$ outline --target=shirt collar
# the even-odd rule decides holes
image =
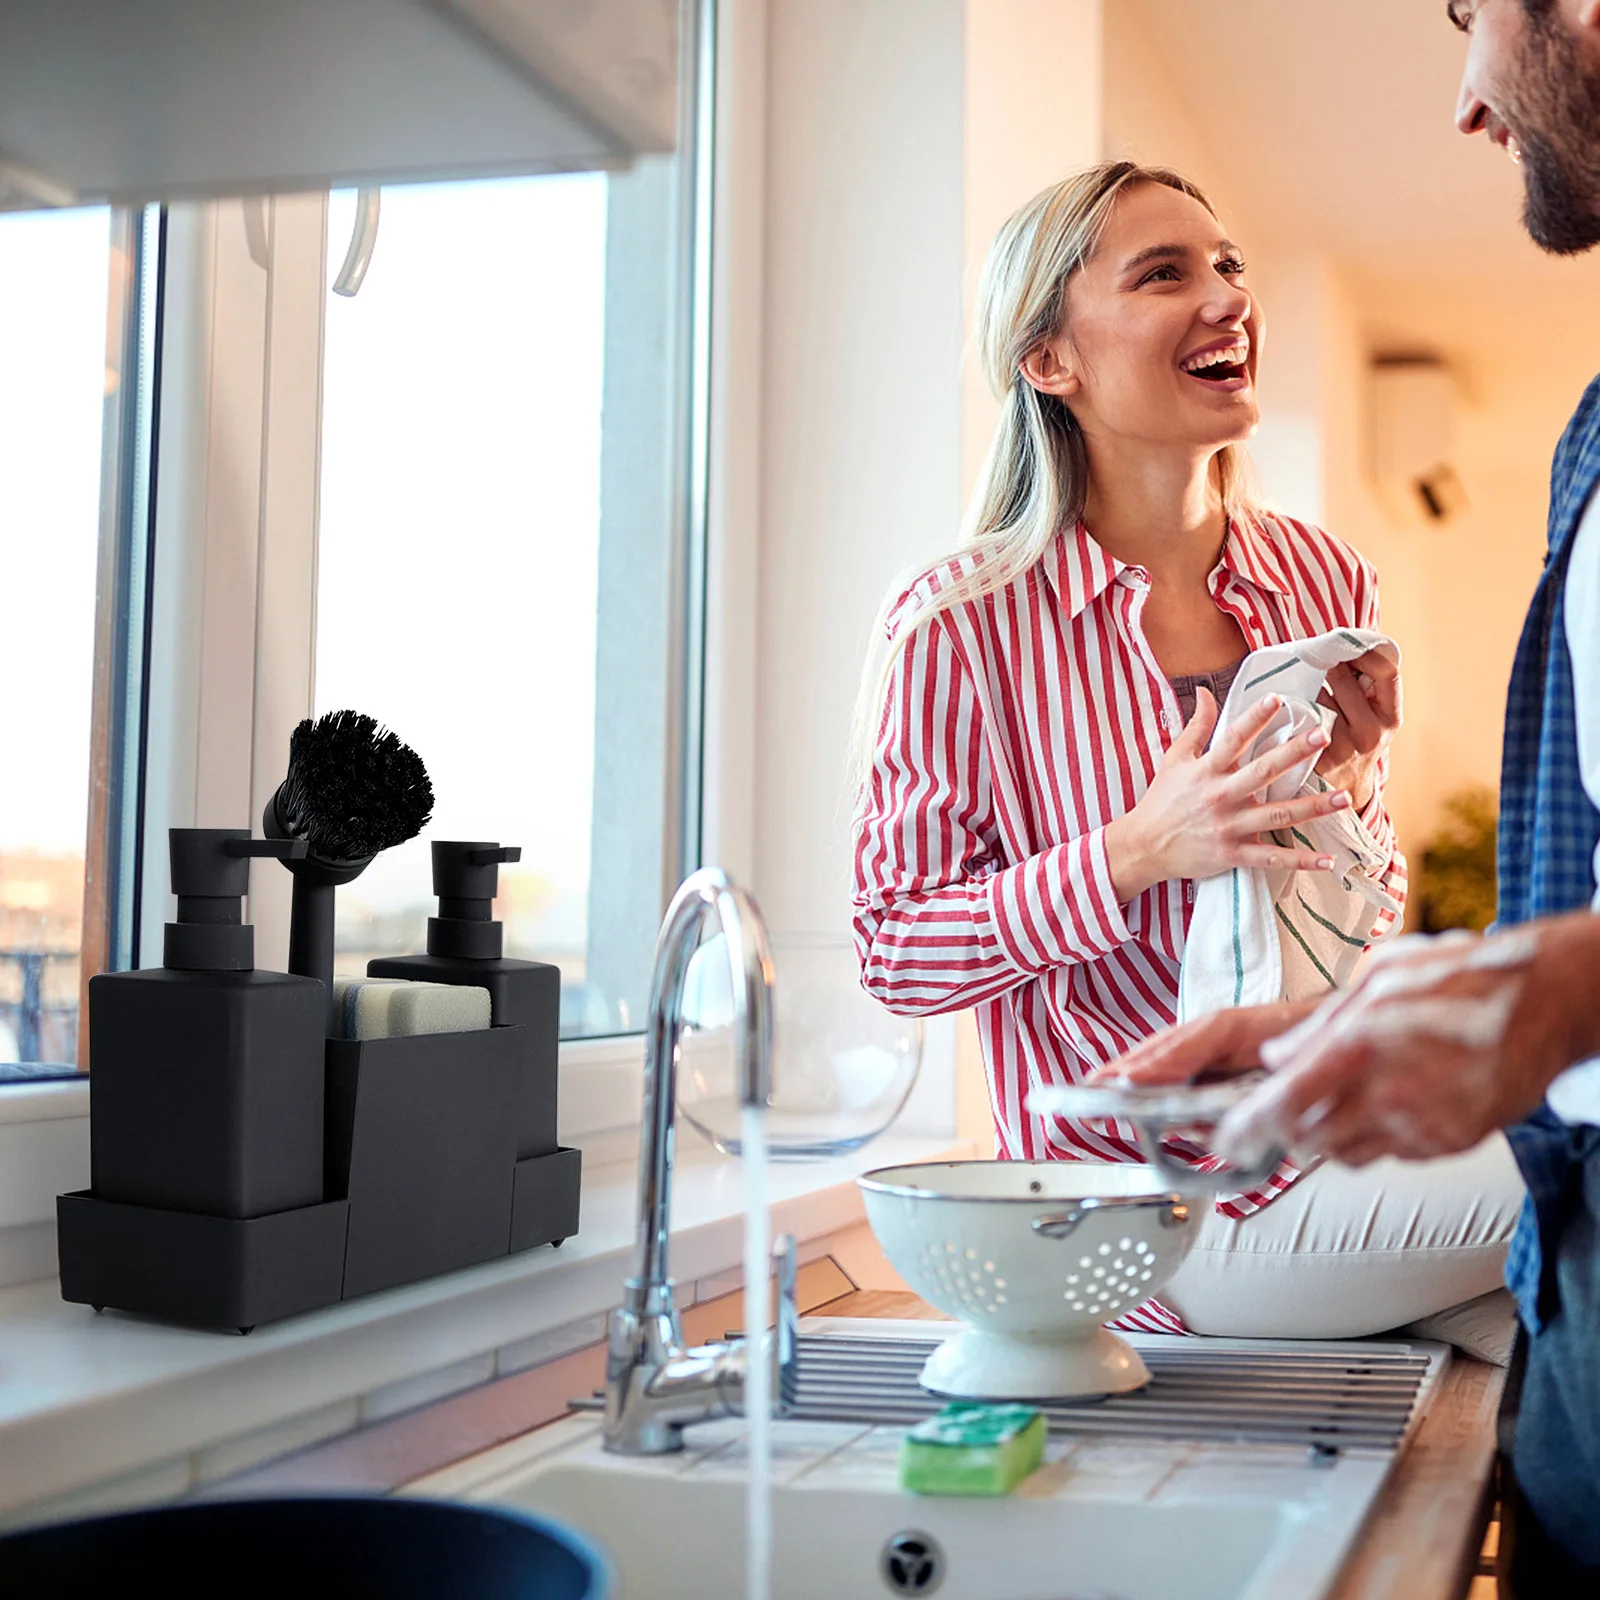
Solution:
[[[1260,589],[1268,590],[1290,598],[1293,591],[1282,555],[1263,520],[1248,514],[1242,514],[1231,519],[1220,563],[1222,567]]]
[[[1053,541],[1040,564],[1047,582],[1066,608],[1069,619],[1074,618],[1091,604],[1126,568],[1099,545],[1080,521],[1074,529],[1064,532]]]
[[[1056,538],[1040,563],[1047,582],[1066,607],[1069,618],[1076,617],[1129,567],[1104,551],[1081,522],[1072,530]],[[1261,520],[1246,514],[1230,518],[1229,531],[1218,566],[1258,588],[1292,598],[1293,590],[1280,552]]]

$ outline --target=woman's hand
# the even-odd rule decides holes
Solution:
[[[1110,870],[1119,902],[1125,904],[1156,883],[1174,879],[1205,879],[1237,866],[1331,871],[1333,859],[1314,851],[1284,848],[1261,840],[1263,832],[1285,830],[1348,807],[1353,797],[1341,788],[1276,803],[1265,803],[1264,792],[1281,776],[1330,747],[1330,737],[1318,727],[1241,767],[1241,757],[1277,713],[1281,699],[1268,695],[1208,749],[1219,716],[1216,701],[1207,690],[1200,689],[1194,716],[1163,758],[1146,793],[1132,809],[1106,827],[1105,838]]]
[[[1316,771],[1332,787],[1350,792],[1356,810],[1364,810],[1373,798],[1379,761],[1403,719],[1401,675],[1398,666],[1376,650],[1332,669],[1319,702],[1336,712],[1330,744],[1319,761]]]

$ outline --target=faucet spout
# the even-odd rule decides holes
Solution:
[[[745,1342],[687,1350],[684,1346],[669,1270],[670,1194],[674,1158],[676,1089],[686,981],[702,928],[720,924],[728,956],[733,1000],[732,1032],[740,1103],[747,1107],[765,1106],[770,1095],[773,1024],[773,967],[764,923],[754,900],[717,868],[691,874],[672,899],[657,942],[647,1032],[636,1238],[633,1271],[624,1284],[623,1304],[612,1314],[608,1340],[605,1445],[621,1453],[652,1454],[680,1448],[685,1424],[741,1412],[746,1362],[762,1349],[762,1330],[748,1330]],[[790,1386],[795,1321],[791,1240],[787,1270],[780,1270],[780,1331],[777,1352],[779,1402]]]
[[[649,1007],[643,1104],[638,1219],[633,1275],[628,1282],[629,1300],[643,1305],[668,1281],[668,1236],[671,1175],[674,1156],[676,1087],[686,979],[702,928],[710,921],[720,922],[729,959],[733,1006],[732,1031],[740,1103],[745,1106],[765,1105],[770,1093],[773,969],[764,922],[752,898],[717,869],[707,868],[690,875],[673,898],[658,938]]]

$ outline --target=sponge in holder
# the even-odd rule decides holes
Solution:
[[[899,1461],[901,1487],[914,1494],[957,1496],[1000,1496],[1008,1493],[1039,1466],[1043,1458],[1046,1430],[1042,1414],[1034,1406],[956,1402],[910,1429],[902,1442]]]
[[[358,1040],[482,1030],[490,1027],[492,1006],[487,988],[389,979],[338,977],[334,981],[334,1014],[337,1037]]]

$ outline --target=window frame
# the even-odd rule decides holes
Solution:
[[[87,978],[157,960],[170,907],[166,841],[169,827],[256,824],[295,723],[310,711],[315,639],[316,547],[328,197],[314,194],[154,205],[112,212],[114,267],[107,361],[124,379],[108,404],[103,456],[90,816],[88,821],[79,1065],[87,1067]],[[684,873],[713,858],[746,877],[753,862],[753,703],[760,418],[727,395],[759,393],[763,28],[749,6],[694,0],[680,44],[681,69],[695,79],[681,131],[692,179],[680,189],[680,266],[675,347],[688,394],[675,443],[674,614],[668,670],[674,684],[661,908]],[[563,1066],[586,1074],[565,1096],[574,1134],[637,1123],[639,1032],[562,1042]],[[266,947],[287,941],[288,875],[253,863],[248,913]]]
[[[151,622],[150,587],[158,449],[165,210],[154,205],[112,211],[107,368],[118,378],[106,401],[103,426],[88,815],[85,857],[84,931],[78,1038],[80,1071],[88,1066],[87,981],[97,972],[125,970],[140,965],[138,905],[143,864],[141,824]]]
[[[117,381],[108,385],[102,408],[89,745],[87,767],[76,1060],[79,1075],[89,1067],[88,982],[95,973],[136,966],[138,953],[135,907],[139,882],[145,668],[148,654],[147,578],[152,535],[151,516],[158,402],[163,220],[159,207],[110,207],[105,366]],[[0,1098],[34,1090],[49,1079],[0,1080]]]

